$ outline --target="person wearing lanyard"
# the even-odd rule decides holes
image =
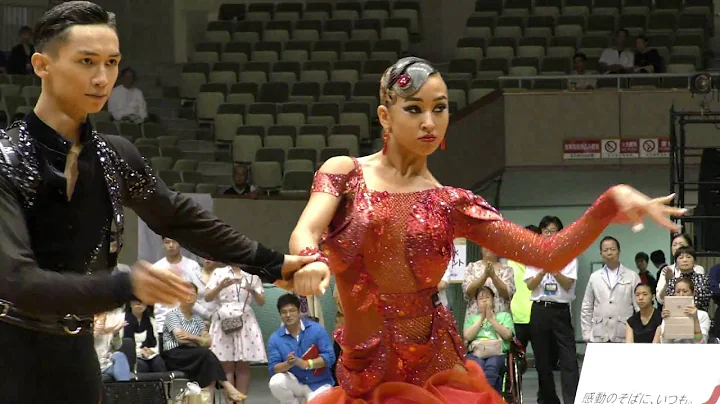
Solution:
[[[601,239],[600,248],[601,256],[605,264],[604,267],[592,273],[589,279],[582,305],[581,314],[582,337],[585,342],[613,342],[624,343],[626,336],[626,322],[633,314],[637,307],[634,301],[634,294],[635,286],[640,283],[639,275],[620,263],[620,245],[617,239],[608,236]]]
[[[575,298],[575,282],[577,278],[577,259],[573,259],[560,273],[552,274],[538,268],[527,266],[524,280],[531,291],[532,308],[530,320],[531,340],[535,356],[535,365],[538,375],[540,400],[544,404],[561,404],[555,389],[552,352],[553,344],[558,345],[563,403],[574,403],[579,380],[579,371],[573,325],[571,321],[570,304]],[[539,226],[543,236],[549,238],[562,229],[562,223],[558,217],[546,216],[541,221]]]

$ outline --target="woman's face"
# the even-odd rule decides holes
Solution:
[[[671,250],[673,257],[679,247],[689,247],[689,245],[687,241],[684,236],[679,236],[672,240],[671,249]]]
[[[677,282],[675,286],[674,292],[675,296],[692,296],[694,295],[688,284],[685,282]]]
[[[498,260],[498,256],[493,252],[483,247],[480,249],[482,250],[482,254],[483,260],[489,261],[492,262],[497,262]]]
[[[193,293],[189,300],[180,303],[180,306],[184,308],[185,309],[192,309],[192,308],[196,302],[197,298],[197,292],[194,288],[193,290],[194,293]]]
[[[494,307],[492,295],[486,290],[481,290],[477,297],[477,302],[480,313],[484,312],[488,307],[492,308]]]
[[[148,306],[139,301],[132,301],[131,304],[132,313],[136,316],[139,316],[143,314],[147,307]]]
[[[635,294],[635,299],[637,304],[640,308],[644,308],[652,305],[653,297],[649,286],[641,286],[636,289]]]
[[[692,271],[695,264],[695,260],[693,256],[689,254],[684,253],[679,255],[676,261],[676,265],[679,270],[683,272],[687,272]]]
[[[399,147],[403,152],[414,155],[427,156],[436,150],[445,136],[449,121],[448,100],[448,94],[447,87],[439,74],[432,74],[418,92],[407,98],[396,96],[393,103],[388,106],[382,105],[378,107],[378,115],[385,132],[389,133],[389,147]]]

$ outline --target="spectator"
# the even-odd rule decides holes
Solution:
[[[689,279],[694,284],[693,293],[695,304],[700,310],[707,311],[709,310],[711,292],[708,277],[693,270],[696,256],[693,247],[679,247],[675,253],[675,260],[679,273],[678,277],[669,279],[666,288],[666,293],[670,296],[674,295],[675,285],[679,279]]]
[[[217,268],[225,267],[226,265],[208,259],[204,259],[202,268],[193,266],[191,265],[186,274],[184,274],[186,278],[198,288],[197,302],[194,308],[194,312],[200,316],[206,323],[209,329],[209,322],[217,309],[215,302],[209,302],[205,300],[207,285],[210,280],[212,275]]]
[[[297,296],[290,294],[286,294],[279,297],[277,303],[277,308],[280,313],[283,325],[271,335],[268,345],[270,378],[269,385],[272,395],[283,404],[298,404],[300,400],[308,402],[314,397],[329,389],[335,384],[330,372],[330,368],[335,362],[335,357],[330,339],[323,327],[318,323],[300,318],[300,302]],[[304,353],[316,349],[319,354],[316,358],[303,359]]]
[[[136,363],[136,373],[163,372],[167,370],[163,359],[159,355],[158,339],[152,315],[152,309],[140,301],[134,300],[127,307],[125,315],[125,326],[123,332],[123,337],[135,340],[137,362]]]
[[[635,288],[635,302],[640,311],[635,312],[627,321],[625,328],[626,332],[625,343],[652,343],[657,329],[662,322],[661,312],[653,307],[654,292],[654,288],[645,283],[639,283]]]
[[[449,266],[443,275],[443,276],[437,286],[438,290],[438,296],[442,304],[450,311],[452,311],[447,295],[447,289],[450,284],[450,278],[451,272]]]
[[[712,267],[709,272],[709,277],[710,289],[712,296],[713,301],[715,302],[716,306],[720,307],[720,264],[719,264]],[[712,335],[717,338],[720,338],[720,309],[716,308],[714,318]]]
[[[530,266],[526,267],[525,281],[531,292],[532,308],[530,321],[531,341],[535,355],[541,401],[545,404],[559,404],[560,400],[557,395],[552,371],[554,366],[553,345],[557,345],[560,366],[563,403],[574,403],[579,380],[579,372],[574,331],[571,319],[570,304],[575,298],[575,285],[577,278],[577,259],[573,259],[561,272],[553,274]],[[539,227],[543,236],[550,238],[563,228],[562,222],[556,216],[546,216],[541,220]]]
[[[574,76],[583,75],[587,75],[586,68],[586,64],[587,58],[584,53],[576,53],[573,58],[574,66],[573,70],[571,74]],[[570,79],[571,89],[593,89],[597,87],[597,80],[590,78],[574,78]]]
[[[509,341],[513,339],[514,329],[511,313],[505,312],[494,312],[494,292],[487,285],[476,289],[476,300],[478,314],[472,315],[466,318],[464,326],[464,338],[469,344],[469,351],[467,358],[477,363],[482,367],[488,381],[498,392],[502,393],[503,380],[501,376],[505,367],[505,359],[510,347]]]
[[[648,40],[646,36],[641,35],[636,38],[636,50],[634,58],[634,73],[663,73],[663,60],[657,50],[648,48]]]
[[[601,73],[610,74],[618,74],[631,73],[634,68],[634,56],[632,52],[626,48],[626,43],[630,33],[625,29],[620,29],[615,33],[614,40],[614,46],[603,50],[599,60],[599,68]]]
[[[31,28],[27,26],[22,26],[19,31],[19,35],[20,43],[12,48],[7,68],[7,73],[21,75],[30,74],[34,71],[31,62],[31,58],[35,51],[33,44],[31,43],[33,33]]]
[[[467,266],[462,287],[467,305],[465,319],[472,315],[479,314],[476,299],[478,289],[483,286],[487,286],[492,289],[495,298],[494,307],[497,312],[510,312],[510,302],[515,292],[513,269],[506,264],[500,262],[498,256],[493,252],[483,247],[482,249],[482,260],[474,262]]]
[[[675,261],[673,264],[663,267],[661,275],[658,275],[657,282],[656,297],[658,302],[662,304],[667,290],[666,286],[670,279],[680,277],[680,272],[676,267]],[[671,253],[674,258],[679,248],[684,247],[693,247],[693,242],[689,235],[685,234],[676,234],[671,241]],[[694,272],[701,274],[706,273],[703,267],[696,264],[693,268]]]
[[[122,341],[120,336],[120,332],[124,326],[124,313],[121,308],[111,312],[98,314],[95,317],[93,333],[94,333],[95,348],[100,365],[100,369],[103,374],[111,376],[115,381],[126,381],[130,380],[130,371],[128,358],[121,352],[114,352],[120,348]]]
[[[233,176],[233,185],[224,192],[225,195],[231,195],[256,196],[258,195],[258,190],[250,181],[250,168],[248,164],[240,163],[234,163]]]
[[[193,308],[195,304],[195,297],[191,300],[181,303],[179,307],[168,312],[163,331],[163,338],[164,350],[162,354],[168,370],[175,370],[187,373],[192,381],[196,382],[212,396],[214,386],[216,382],[220,383],[225,390],[227,402],[242,401],[247,397],[241,393],[228,381],[220,361],[209,348],[210,344],[209,334],[201,317],[193,313]],[[197,288],[193,286],[197,293]]]
[[[120,74],[120,84],[113,89],[108,102],[108,110],[115,120],[122,121],[128,121],[132,123],[139,124],[145,121],[148,116],[147,108],[143,93],[139,88],[135,87],[137,76],[135,70],[130,67],[126,67]]]
[[[707,312],[698,308],[695,304],[685,308],[684,313],[693,320],[694,330],[694,339],[682,339],[668,340],[663,338],[665,323],[664,319],[668,318],[670,313],[668,309],[663,309],[662,315],[663,321],[660,327],[656,330],[656,334],[653,343],[707,343],[710,326],[710,320]],[[682,296],[695,296],[695,284],[688,278],[680,278],[675,282],[673,295]]]
[[[626,332],[626,320],[634,313],[634,294],[635,286],[640,283],[640,278],[636,273],[620,263],[621,248],[617,239],[607,236],[602,239],[600,245],[601,256],[605,264],[603,268],[597,270],[590,275],[582,305],[581,314],[582,333],[584,342],[625,342]]]
[[[268,362],[264,347],[262,333],[251,305],[252,301],[261,306],[265,304],[265,298],[263,284],[258,276],[249,274],[238,267],[227,267],[215,269],[207,285],[205,300],[209,302],[215,302],[217,310],[212,320],[210,331],[212,343],[211,349],[222,363],[223,368],[228,378],[241,393],[247,394],[250,386],[250,362]],[[239,318],[239,327],[226,324]]]
[[[635,259],[636,266],[638,270],[638,274],[640,278],[641,283],[647,284],[652,288],[653,292],[653,297],[655,292],[657,284],[656,278],[651,275],[647,269],[649,260],[649,256],[644,252],[640,252],[636,254]]]

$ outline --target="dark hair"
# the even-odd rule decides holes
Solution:
[[[688,245],[688,246],[693,247],[694,245],[692,238],[687,234],[685,233],[677,233],[672,236],[671,242],[680,237],[684,238]]]
[[[638,39],[643,40],[647,45],[648,41],[648,38],[644,35],[640,35],[635,38]]]
[[[625,33],[625,36],[628,37],[630,36],[630,34],[628,30],[624,28],[619,28],[615,33],[616,37],[620,32]]]
[[[637,284],[634,289],[635,293],[641,287],[647,287],[651,294],[651,295],[655,295],[655,292],[650,284],[641,282],[642,283]]]
[[[649,258],[647,254],[644,252],[638,252],[635,257],[635,261],[642,260],[646,262],[649,262]]]
[[[486,286],[481,286],[483,287],[478,288],[476,293],[475,296],[476,299],[482,291],[485,291],[489,293],[492,298],[496,297],[494,292],[490,287]]]
[[[288,305],[292,305],[299,309],[300,307],[300,299],[297,295],[293,294],[284,294],[278,298],[277,303],[277,308],[280,313],[282,308]]]
[[[525,227],[526,229],[531,231],[537,234],[540,234],[541,232],[538,226],[534,225],[529,225]]]
[[[692,279],[683,277],[682,278],[678,278],[675,283],[675,287],[677,287],[678,284],[682,283],[686,283],[691,291],[692,292],[694,293],[695,291],[695,285]]]
[[[541,220],[538,227],[541,231],[548,227],[551,224],[555,224],[559,231],[563,229],[563,225],[561,220],[556,216],[546,216],[541,219]]]
[[[674,260],[677,261],[678,257],[681,255],[686,254],[691,255],[695,260],[696,256],[696,253],[695,249],[691,246],[687,246],[689,247],[682,247],[678,248],[674,255]]]
[[[128,72],[132,73],[133,77],[133,81],[134,83],[137,79],[137,72],[131,67],[126,67],[120,71],[119,77],[122,77]]]
[[[35,47],[40,53],[52,41],[58,39],[65,40],[70,27],[77,25],[106,25],[114,29],[116,28],[115,15],[106,11],[97,4],[87,1],[69,1],[57,5],[44,14],[36,23],[33,34]]]
[[[33,33],[33,29],[31,27],[27,26],[23,26],[19,29],[18,34],[21,35],[27,33],[31,34]]]
[[[587,57],[584,53],[580,52],[577,52],[573,57],[573,62],[577,57],[581,58],[583,62],[587,61]]]
[[[600,248],[602,251],[602,244],[606,241],[614,241],[619,252],[621,250],[619,241],[615,238],[611,236],[606,236],[601,240],[600,244]]]
[[[666,263],[666,257],[663,251],[661,250],[655,250],[650,254],[650,258],[653,263],[657,265]]]

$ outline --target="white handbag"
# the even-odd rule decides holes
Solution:
[[[494,356],[498,356],[503,354],[502,349],[502,341],[498,339],[494,339],[492,340],[476,340],[471,343],[470,349],[475,357],[482,358],[486,358]]]

